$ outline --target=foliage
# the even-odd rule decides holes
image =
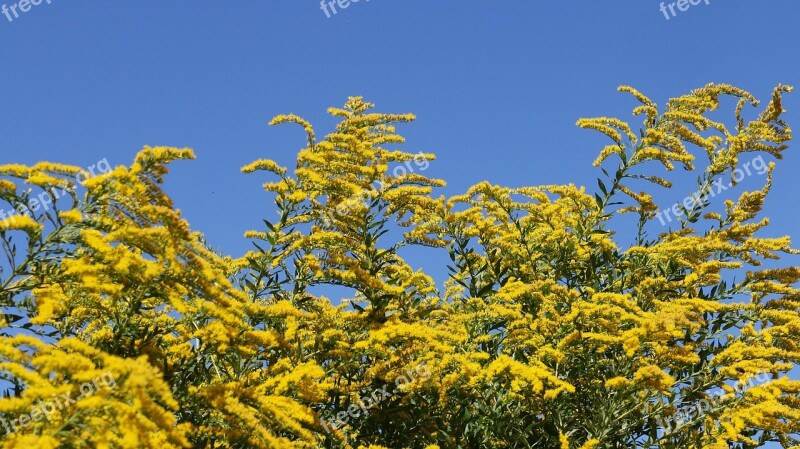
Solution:
[[[272,123],[296,123],[308,136],[293,172],[268,159],[245,166],[243,172],[267,171],[272,179],[263,187],[274,197],[277,213],[248,235],[254,249],[239,259],[216,254],[189,226],[160,187],[170,161],[193,158],[190,150],[145,147],[131,164],[78,183],[81,168],[48,163],[0,166],[0,201],[21,212],[0,222],[0,237],[6,257],[0,277],[3,334],[0,338],[0,375],[8,387],[0,405],[0,418],[18,431],[4,434],[0,447],[243,448],[676,448],[754,448],[773,440],[788,448],[800,445],[800,382],[787,377],[800,358],[800,267],[766,268],[761,263],[795,253],[787,237],[757,237],[769,222],[759,214],[771,185],[773,163],[765,187],[720,204],[707,194],[686,206],[676,227],[650,238],[658,208],[651,193],[634,191],[644,182],[671,188],[671,181],[651,173],[652,162],[694,170],[696,147],[709,159],[698,176],[698,192],[708,193],[749,152],[763,152],[779,160],[792,133],[782,118],[782,85],[756,119],[744,121],[744,105],[759,105],[751,94],[728,85],[711,84],[669,101],[663,109],[631,87],[621,87],[640,103],[633,111],[645,119],[637,133],[626,121],[605,117],[579,120],[579,126],[596,130],[612,139],[595,162],[604,172],[595,195],[573,185],[508,188],[483,182],[452,198],[432,196],[444,182],[419,174],[435,156],[388,148],[404,142],[394,127],[414,116],[373,113],[372,105],[357,97],[329,113],[341,119],[334,132],[318,141],[311,125],[295,115],[279,116]],[[449,255],[448,277],[438,286],[433,276],[405,261],[410,247],[419,254]],[[44,419],[25,424],[19,417],[62,395],[77,398]],[[734,127],[709,118],[727,96],[737,99]],[[70,193],[40,212],[25,208],[38,191],[56,196],[56,188]],[[82,395],[82,384],[105,373],[115,378],[114,387]],[[635,231],[617,216],[636,216]],[[321,295],[349,291],[333,300]]]

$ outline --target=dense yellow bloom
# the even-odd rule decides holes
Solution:
[[[294,115],[278,116],[271,122],[300,124],[308,138],[292,171],[264,158],[241,168],[246,173],[264,170],[277,215],[246,235],[256,246],[242,257],[220,256],[184,219],[161,188],[170,161],[194,158],[190,149],[146,146],[130,164],[89,179],[54,211],[14,215],[0,222],[0,238],[26,232],[28,245],[3,244],[10,261],[0,272],[0,305],[5,336],[0,337],[0,374],[12,386],[0,403],[0,420],[18,429],[0,440],[0,447],[148,447],[357,448],[558,447],[562,449],[728,447],[732,444],[758,445],[759,434],[787,443],[800,432],[800,382],[787,377],[800,361],[800,268],[775,266],[774,261],[793,251],[788,237],[770,237],[761,210],[772,184],[772,164],[764,187],[732,199],[704,198],[668,229],[655,226],[656,197],[633,182],[638,179],[670,189],[680,181],[647,170],[694,169],[696,151],[709,157],[697,189],[702,193],[736,168],[744,151],[780,156],[792,134],[782,119],[782,85],[755,120],[743,121],[743,106],[759,104],[749,93],[728,85],[711,84],[659,106],[632,87],[619,87],[639,102],[632,112],[645,118],[640,130],[618,118],[582,119],[577,123],[613,139],[595,160],[606,176],[593,188],[570,185],[507,187],[482,182],[449,199],[433,195],[444,182],[425,176],[433,155],[395,149],[405,141],[395,127],[415,119],[412,114],[381,114],[359,96],[328,112],[342,121],[319,140],[312,124]],[[12,205],[26,200],[17,183],[32,188],[77,185],[80,168],[49,163],[0,166],[0,200]],[[737,98],[735,128],[708,117],[724,96]],[[76,399],[37,419],[31,410],[63,396]],[[636,232],[626,232],[615,216],[628,211],[637,215]],[[441,258],[448,264],[446,279],[437,278],[444,271],[427,265]]]
[[[591,439],[585,443],[579,448],[582,449],[594,449],[600,444],[600,440],[596,439]]]
[[[65,429],[70,429],[71,438],[85,447],[174,448],[189,447],[184,432],[188,429],[183,425],[178,425],[172,412],[179,406],[172,397],[168,385],[162,380],[159,372],[142,359],[127,359],[111,356],[73,339],[65,339],[54,347],[26,337],[1,337],[0,349],[4,362],[0,366],[1,371],[23,381],[27,387],[21,397],[0,399],[0,412],[6,416],[6,431],[15,430],[0,442],[0,447],[15,448],[24,443],[34,444],[38,447],[57,447],[65,436]]]
[[[13,215],[0,221],[0,231],[12,231],[16,230],[23,231],[30,235],[38,234],[42,229],[42,225],[28,215]]]

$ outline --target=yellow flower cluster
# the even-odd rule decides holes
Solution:
[[[123,358],[110,355],[76,339],[66,338],[53,345],[45,344],[36,338],[24,336],[0,338],[1,370],[6,376],[11,376],[24,391],[20,396],[0,398],[0,413],[5,434],[0,443],[3,448],[35,447],[40,448],[57,448],[67,441],[79,442],[78,447],[161,448],[187,448],[186,425],[178,424],[174,414],[178,406],[160,372],[143,358]]]
[[[621,119],[602,117],[577,122],[612,139],[595,161],[605,175],[597,190],[571,185],[508,188],[483,182],[450,199],[432,195],[444,183],[423,174],[434,155],[393,149],[404,141],[395,128],[414,115],[374,113],[373,105],[356,96],[329,113],[341,120],[334,131],[319,140],[311,124],[296,115],[278,116],[271,122],[300,124],[308,139],[293,171],[264,158],[242,168],[245,173],[263,171],[273,178],[264,185],[279,213],[248,234],[255,248],[240,258],[218,255],[191,228],[160,187],[170,162],[194,157],[189,149],[144,147],[132,163],[88,180],[69,208],[50,215],[16,216],[0,223],[0,238],[9,258],[0,275],[4,336],[0,337],[0,375],[11,387],[0,403],[0,424],[9,423],[0,447],[142,447],[363,448],[556,447],[567,449],[618,447],[757,447],[761,437],[789,444],[800,430],[800,383],[786,376],[800,363],[800,269],[761,264],[793,252],[788,237],[756,237],[768,227],[760,212],[772,184],[772,165],[765,187],[718,206],[703,201],[675,228],[651,238],[655,200],[637,181],[671,187],[674,182],[643,171],[654,160],[670,171],[677,163],[694,170],[696,147],[710,159],[699,179],[703,189],[737,166],[741,152],[760,151],[779,157],[792,133],[782,120],[782,85],[755,121],[742,119],[744,104],[758,105],[751,94],[731,86],[712,84],[667,102],[663,109],[633,87],[620,87],[641,103],[632,112],[645,118],[639,130]],[[46,163],[0,166],[0,200],[13,204],[23,198],[15,180],[44,188],[76,178],[78,168]],[[738,98],[735,127],[708,118],[724,96]],[[626,221],[613,218],[624,211],[639,214],[635,232],[623,232]],[[105,375],[114,386],[81,391]],[[9,244],[16,233],[27,233],[28,246]],[[447,272],[426,265],[444,259]],[[619,166],[607,170],[613,156]]]

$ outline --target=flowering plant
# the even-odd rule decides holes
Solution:
[[[3,335],[0,339],[0,375],[8,390],[0,402],[0,419],[11,423],[53,397],[76,397],[80,385],[106,373],[116,383],[2,436],[0,447],[241,448],[477,448],[481,447],[616,448],[752,448],[773,440],[788,448],[800,445],[800,382],[787,377],[800,358],[800,267],[763,267],[761,262],[794,253],[788,237],[757,237],[769,224],[760,212],[770,188],[774,164],[769,165],[766,185],[718,205],[708,194],[686,208],[673,228],[651,237],[658,208],[652,193],[637,190],[641,184],[671,187],[672,182],[652,168],[652,161],[670,172],[676,164],[699,172],[697,192],[704,192],[737,167],[741,154],[754,151],[779,160],[792,133],[783,119],[782,95],[791,89],[780,85],[757,117],[745,121],[744,106],[759,104],[752,95],[733,86],[712,84],[668,101],[662,109],[635,88],[621,87],[639,102],[633,112],[644,119],[638,130],[621,119],[602,117],[577,122],[610,138],[595,162],[603,171],[596,193],[572,184],[511,188],[482,183],[451,199],[432,195],[444,183],[420,173],[435,156],[389,148],[404,141],[395,128],[414,116],[372,112],[373,105],[358,97],[329,112],[342,121],[320,141],[309,123],[294,115],[278,116],[272,124],[293,123],[304,128],[308,141],[292,171],[268,159],[243,167],[245,173],[264,171],[271,177],[264,187],[273,197],[278,213],[264,221],[264,228],[246,233],[254,249],[238,259],[215,253],[181,216],[161,187],[170,162],[194,157],[189,149],[144,148],[129,167],[118,167],[88,180],[44,211],[19,214],[0,223],[0,241],[6,256],[0,278]],[[0,166],[0,199],[14,209],[37,193],[75,182],[80,168],[55,164]],[[450,259],[443,284],[405,260],[409,248]],[[736,100],[734,124],[716,121],[708,115],[728,96]],[[365,411],[364,398],[391,389]],[[347,291],[334,299],[318,294]],[[694,149],[708,160],[699,164]]]

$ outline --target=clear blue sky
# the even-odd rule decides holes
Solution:
[[[632,101],[614,90],[618,84],[632,84],[662,101],[711,81],[734,83],[766,98],[777,82],[800,84],[800,1],[711,0],[666,20],[656,0],[499,2],[363,0],[327,18],[317,1],[279,0],[223,2],[174,0],[113,2],[53,0],[34,7],[11,22],[0,15],[0,111],[0,162],[32,162],[45,159],[87,165],[105,157],[113,164],[128,163],[143,144],[193,147],[199,159],[175,165],[167,187],[194,227],[205,232],[212,244],[237,255],[248,247],[240,235],[272,210],[256,176],[240,176],[238,168],[256,158],[269,157],[289,165],[304,139],[296,127],[266,127],[269,117],[291,111],[305,116],[326,133],[333,122],[323,113],[328,106],[341,105],[348,95],[363,95],[387,112],[416,112],[418,121],[401,129],[409,138],[408,149],[436,152],[439,158],[426,173],[449,181],[445,194],[459,192],[483,178],[506,186],[571,182],[593,186],[598,171],[590,166],[603,140],[573,126],[578,116],[628,115]],[[789,152],[777,171],[774,193],[767,207],[777,235],[795,232],[800,148]],[[800,129],[800,90],[786,100],[790,120]],[[691,186],[673,192],[679,201]]]
[[[249,247],[240,234],[272,211],[258,176],[239,175],[238,168],[256,158],[269,157],[289,165],[304,139],[299,128],[266,126],[275,114],[293,112],[305,116],[326,133],[333,122],[324,112],[328,106],[341,105],[348,95],[363,95],[387,112],[416,112],[418,121],[401,129],[409,138],[408,149],[436,152],[439,158],[426,173],[449,181],[445,193],[458,193],[484,178],[507,186],[571,182],[593,186],[599,171],[590,166],[603,140],[573,126],[579,116],[628,115],[633,101],[615,91],[617,84],[633,84],[660,101],[711,81],[734,83],[766,98],[777,82],[800,84],[800,1],[755,2],[744,0],[710,0],[666,20],[656,0],[467,2],[462,0],[362,0],[328,19],[317,1],[280,0],[223,2],[178,0],[113,2],[53,0],[34,7],[11,22],[0,14],[0,162],[32,162],[45,159],[87,165],[105,157],[113,164],[128,163],[143,145],[192,146],[199,159],[176,164],[166,186],[194,227],[205,232],[211,243],[235,255]],[[777,171],[774,192],[767,206],[775,234],[796,234],[799,150],[791,149]],[[800,89],[786,101],[790,121],[800,130]],[[670,194],[680,201],[691,185]]]
[[[713,81],[734,83],[766,99],[777,82],[800,85],[800,1],[710,0],[666,20],[657,0],[587,1],[361,0],[327,19],[316,0],[210,1],[189,0],[118,2],[50,0],[10,21],[0,14],[0,163],[51,160],[87,165],[105,157],[113,164],[128,163],[143,145],[190,146],[197,152],[198,160],[176,164],[166,187],[195,228],[205,232],[213,245],[237,256],[249,247],[240,234],[271,214],[271,204],[260,188],[263,178],[239,175],[239,167],[262,156],[290,165],[304,139],[299,128],[269,127],[265,124],[275,114],[293,112],[312,120],[322,135],[334,122],[323,113],[328,106],[341,105],[349,95],[363,95],[387,112],[415,112],[419,121],[400,130],[409,137],[408,150],[436,152],[439,158],[426,173],[450,182],[444,193],[456,193],[483,179],[511,186],[571,182],[593,186],[599,171],[590,166],[603,141],[573,125],[580,116],[609,115],[628,116],[633,101],[614,90],[618,84],[632,84],[659,101]],[[791,149],[777,170],[774,190],[767,206],[774,235],[792,234],[800,245],[797,229],[800,147]],[[800,130],[800,89],[786,100],[789,121]],[[671,194],[677,202],[692,189],[689,184]]]

